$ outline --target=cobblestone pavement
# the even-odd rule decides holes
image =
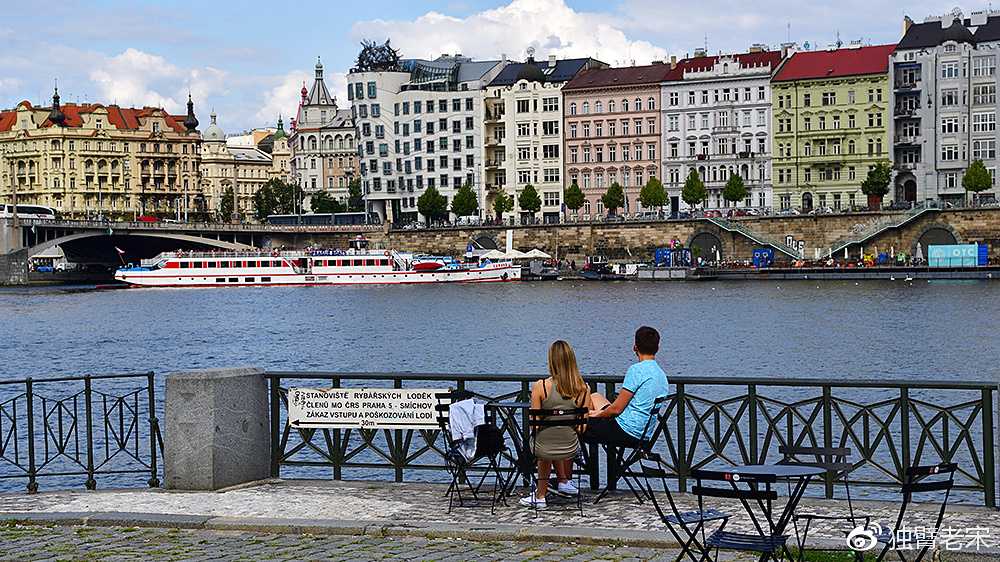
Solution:
[[[6,524],[0,527],[0,560],[90,560],[98,556],[102,561],[137,560],[338,560],[358,562],[380,560],[456,561],[503,560],[586,561],[674,561],[678,549],[638,548],[623,543],[606,546],[520,541],[473,541],[450,538],[358,536],[330,536],[273,534],[239,531],[160,529],[26,526]],[[732,562],[756,559],[748,554],[728,553],[721,560]]]

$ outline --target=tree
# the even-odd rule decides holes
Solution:
[[[861,184],[861,190],[869,199],[869,206],[875,206],[877,211],[881,203],[882,199],[888,193],[892,170],[887,162],[879,162],[869,170],[866,178]]]
[[[662,183],[656,177],[650,177],[646,184],[640,191],[639,200],[644,208],[659,208],[664,206],[668,201],[666,192]]]
[[[258,220],[264,220],[268,215],[281,214],[294,214],[297,210],[297,197],[301,197],[301,189],[297,185],[285,182],[277,178],[270,179],[255,192],[252,198],[254,211],[254,217]]]
[[[359,212],[364,211],[364,202],[360,178],[355,178],[350,181],[348,185],[348,198],[347,205],[348,211],[355,212]]]
[[[513,196],[508,196],[505,191],[501,187],[494,200],[493,205],[493,209],[498,220],[502,220],[504,213],[512,211],[514,208],[514,201]]]
[[[424,194],[420,196],[417,202],[418,211],[424,216],[427,222],[431,221],[438,218],[447,213],[447,201],[439,192],[435,187],[428,187]]]
[[[534,218],[534,214],[540,210],[542,202],[536,190],[531,184],[527,184],[522,191],[518,198],[518,204],[523,213],[530,213],[532,218]]]
[[[692,168],[690,171],[681,194],[682,200],[690,206],[694,207],[706,200],[708,195],[707,190],[700,178],[696,169]]]
[[[614,181],[608,188],[607,192],[600,198],[603,205],[608,211],[609,214],[613,215],[618,208],[623,208],[625,204],[625,198],[623,186]]]
[[[320,191],[311,197],[310,202],[310,206],[313,213],[337,213],[344,212],[345,208],[345,205],[331,197],[326,191]]]
[[[232,186],[227,186],[222,193],[219,209],[221,216],[221,220],[224,222],[228,222],[232,215],[234,207],[234,199]]]
[[[747,198],[748,193],[745,187],[743,179],[740,174],[732,174],[727,181],[722,193],[724,200],[734,204]]]
[[[574,214],[578,212],[580,208],[584,206],[585,200],[585,196],[578,184],[574,182],[565,192],[564,196],[564,200],[566,207],[572,210]]]
[[[979,193],[992,187],[993,181],[982,160],[977,158],[972,163],[966,171],[962,179],[962,187],[968,192]]]
[[[451,211],[457,216],[461,216],[476,215],[478,211],[478,204],[476,194],[474,193],[470,184],[466,181],[459,189],[456,193],[452,201]]]

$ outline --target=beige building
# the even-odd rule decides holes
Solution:
[[[177,216],[185,211],[198,212],[200,178],[198,157],[201,140],[190,97],[187,116],[172,116],[160,108],[123,108],[116,105],[86,104],[60,104],[57,90],[51,107],[36,107],[24,100],[13,110],[0,112],[0,151],[4,157],[0,170],[0,201],[13,201],[12,177],[15,182],[18,203],[52,206],[64,219],[132,219],[135,215]]]

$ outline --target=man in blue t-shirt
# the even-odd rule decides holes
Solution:
[[[652,411],[655,400],[660,397],[666,397],[669,392],[666,375],[655,361],[659,343],[659,333],[653,328],[644,325],[636,331],[634,349],[639,361],[628,369],[620,392],[613,403],[599,393],[592,393],[593,406],[585,432],[581,436],[582,441],[590,443],[604,443],[637,447],[648,425],[650,432],[656,421],[649,422],[657,413]]]

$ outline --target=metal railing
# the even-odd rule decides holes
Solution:
[[[86,489],[96,489],[98,476],[149,474],[149,487],[159,487],[158,456],[162,453],[163,443],[155,410],[154,373],[139,374],[87,376],[0,381],[0,458],[3,462],[0,479],[26,479],[28,492],[38,492],[40,478],[65,481],[75,476],[85,476]],[[141,386],[127,384],[133,380],[142,380]],[[148,423],[148,432],[143,428]]]
[[[683,491],[692,467],[771,463],[781,459],[777,448],[783,445],[850,447],[855,468],[851,475],[852,487],[897,488],[903,482],[907,466],[955,461],[960,465],[956,489],[990,507],[996,507],[998,472],[996,461],[996,402],[997,384],[984,382],[898,381],[871,382],[733,377],[670,377],[669,426],[655,448],[667,459]],[[494,375],[267,372],[271,392],[272,476],[278,477],[282,467],[329,467],[335,480],[379,469],[392,473],[394,479],[402,482],[408,473],[445,470],[437,430],[348,430],[291,428],[287,422],[287,381],[300,382],[307,386],[405,388],[448,387],[473,391],[481,401],[527,400],[537,375]],[[611,397],[624,376],[594,375],[583,377],[595,389]],[[591,487],[599,486],[597,467],[591,467]],[[826,479],[826,496],[832,498],[834,480]]]
[[[913,220],[927,212],[941,211],[941,206],[935,202],[919,202],[904,212],[897,215],[879,215],[883,220],[876,220],[867,225],[859,225],[861,228],[832,242],[820,253],[824,256],[832,255],[852,244],[860,244],[887,230],[897,228]]]
[[[769,246],[788,255],[789,256],[796,259],[803,259],[802,253],[799,250],[789,247],[782,241],[770,236],[764,234],[736,221],[727,220],[719,217],[708,217],[704,219],[727,231],[735,231],[740,233],[754,241],[762,245]]]

